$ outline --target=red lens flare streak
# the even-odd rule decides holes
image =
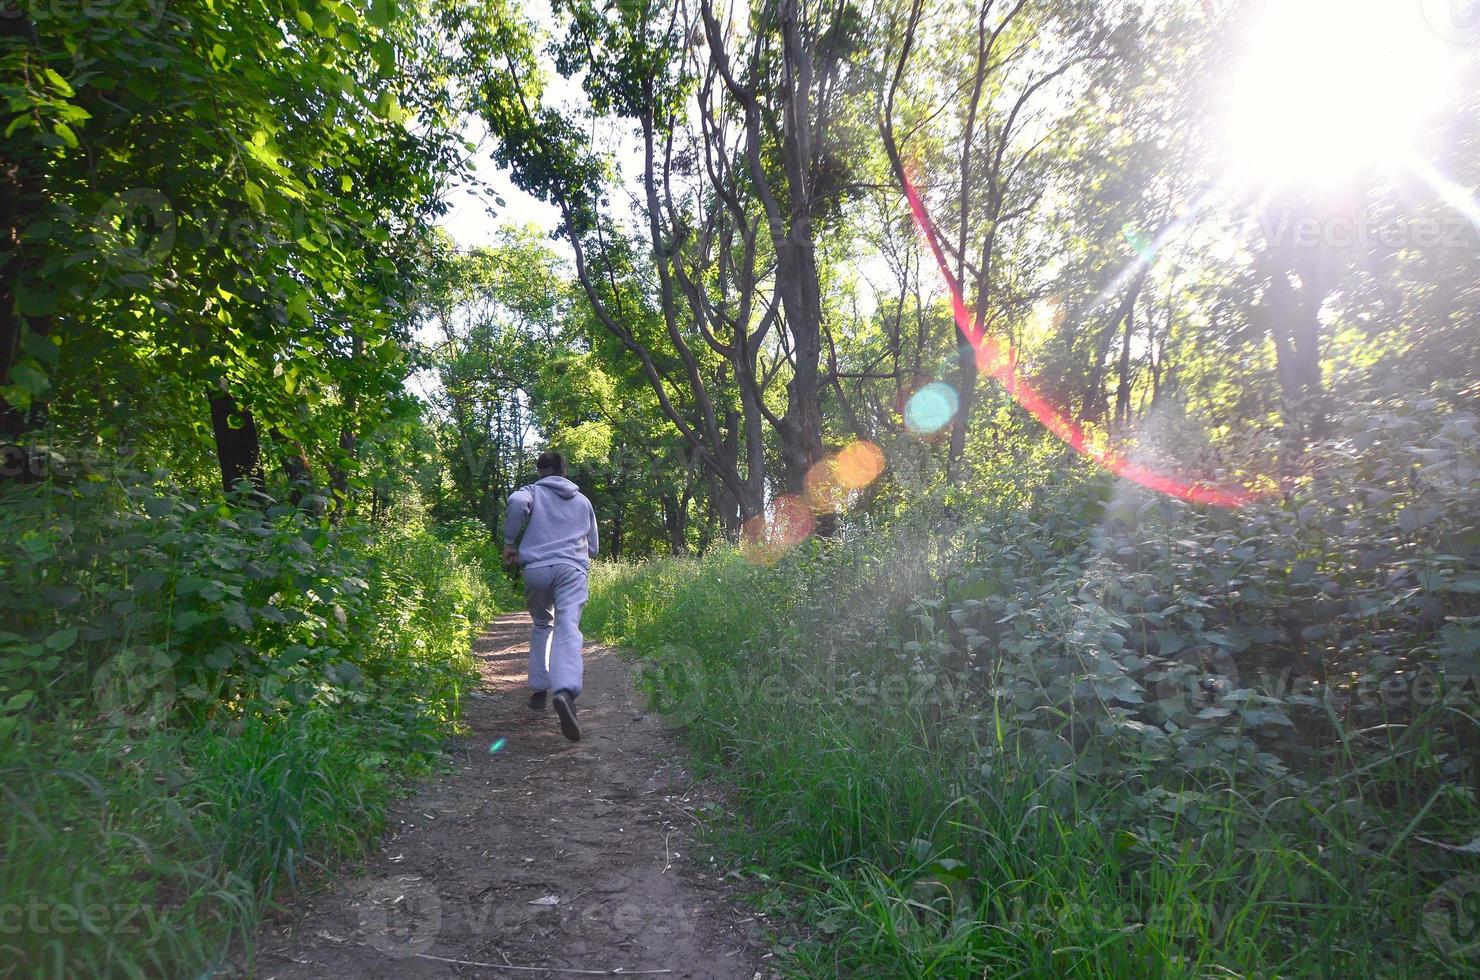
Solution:
[[[916,225],[930,246],[939,270],[951,293],[953,315],[960,332],[974,347],[978,367],[998,380],[1013,399],[1059,439],[1106,470],[1148,488],[1195,503],[1231,508],[1242,507],[1258,499],[1258,495],[1243,489],[1223,489],[1189,481],[1136,464],[1113,450],[1090,444],[1081,427],[1041,395],[1016,369],[1016,351],[1008,347],[1004,353],[1003,344],[976,327],[964,303],[960,287],[951,275],[934,226],[910,175],[902,174],[902,180]]]

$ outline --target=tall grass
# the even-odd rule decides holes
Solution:
[[[51,487],[11,494],[0,507],[0,525],[43,545],[5,559],[8,580],[0,595],[7,617],[0,645],[0,780],[0,977],[167,976],[207,974],[250,952],[256,923],[277,894],[321,877],[327,867],[373,842],[386,808],[410,777],[431,772],[474,675],[469,640],[506,600],[492,543],[465,527],[440,538],[427,530],[333,529],[297,512],[237,513],[164,488],[87,494]]]
[[[735,552],[597,569],[588,621],[592,632],[638,650],[643,684],[654,705],[683,725],[701,766],[730,785],[737,812],[712,824],[713,840],[735,873],[771,883],[763,902],[788,910],[793,929],[782,964],[798,977],[1471,976],[1480,964],[1480,865],[1471,842],[1480,831],[1469,750],[1477,732],[1465,690],[1375,727],[1308,694],[1284,694],[1296,730],[1261,715],[1184,732],[1172,721],[1150,726],[1114,706],[1089,719],[1075,704],[1082,691],[1099,700],[1138,654],[1115,646],[1136,632],[1133,576],[1080,556],[1107,546],[1098,536],[1107,494],[1092,482],[1044,499],[1040,514],[998,513],[976,530],[939,534],[927,520],[848,542],[808,543],[772,567],[751,564]],[[1175,560],[1224,535],[1232,518],[1181,516],[1179,530],[1146,532],[1173,549],[1159,559],[1145,542],[1123,550],[1176,597],[1201,583]],[[1217,600],[1241,616],[1266,601],[1275,616],[1290,561],[1277,557],[1256,575],[1257,555],[1241,553],[1246,579]],[[1023,671],[1049,669],[1057,642],[1093,660],[1089,636],[1114,652],[1115,664],[1040,680],[1042,697],[1021,711]],[[1284,521],[1280,506],[1248,521]],[[1085,622],[1124,624],[1096,633]]]

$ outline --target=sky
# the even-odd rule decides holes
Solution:
[[[494,143],[481,119],[469,118],[463,136],[477,147],[471,159],[477,180],[487,185],[482,193],[466,185],[453,188],[448,195],[450,210],[439,224],[462,250],[491,244],[499,228],[532,224],[548,232],[555,229],[559,220],[559,209],[527,194],[514,186],[508,174],[497,167],[492,159]],[[539,59],[545,78],[545,97],[557,104],[574,106],[582,104],[583,96],[578,82],[563,78],[555,69],[553,60],[542,50]],[[555,30],[555,22],[548,0],[522,0],[523,12],[532,18],[540,32],[548,36]],[[505,203],[490,214],[489,207],[494,197],[502,198]],[[556,250],[568,255],[568,246],[556,242]]]
[[[514,186],[508,174],[497,167],[490,156],[494,145],[481,120],[471,119],[463,135],[478,147],[472,158],[478,180],[487,184],[489,188],[481,193],[465,185],[453,189],[447,196],[451,207],[439,224],[462,250],[491,244],[500,226],[534,224],[544,230],[554,230],[559,220],[558,209],[527,194]],[[488,208],[492,196],[502,198],[505,204],[490,215]]]

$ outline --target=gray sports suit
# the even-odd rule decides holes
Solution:
[[[509,498],[504,530],[505,542],[512,545],[518,539],[519,562],[523,570],[526,600],[532,619],[529,671],[529,685],[532,690],[569,691],[573,697],[581,691],[583,666],[580,615],[588,598],[587,575],[590,559],[598,555],[599,541],[594,508],[571,480],[552,475],[515,491]]]

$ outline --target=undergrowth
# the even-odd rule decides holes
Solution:
[[[1340,433],[1319,449],[1320,466],[1283,495],[1237,512],[1210,511],[1113,486],[1100,476],[1068,468],[1044,475],[1027,495],[984,492],[959,527],[921,516],[880,532],[803,545],[771,567],[733,553],[599,569],[587,620],[591,631],[638,649],[648,697],[685,729],[701,764],[731,785],[737,813],[711,828],[734,873],[773,883],[766,902],[788,908],[797,932],[781,947],[788,970],[811,977],[1471,976],[1480,960],[1480,808],[1475,800],[1480,734],[1474,689],[1480,620],[1480,468],[1474,416],[1432,404],[1393,404],[1343,421]]]
[[[276,891],[299,884],[373,840],[388,804],[408,777],[430,772],[473,675],[469,640],[509,599],[494,549],[478,525],[431,531],[333,525],[296,507],[207,498],[172,488],[163,478],[105,466],[74,480],[9,488],[0,504],[0,535],[12,543],[0,558],[0,783],[5,821],[0,837],[0,976],[152,976],[210,973],[238,951],[250,957],[253,929]]]

